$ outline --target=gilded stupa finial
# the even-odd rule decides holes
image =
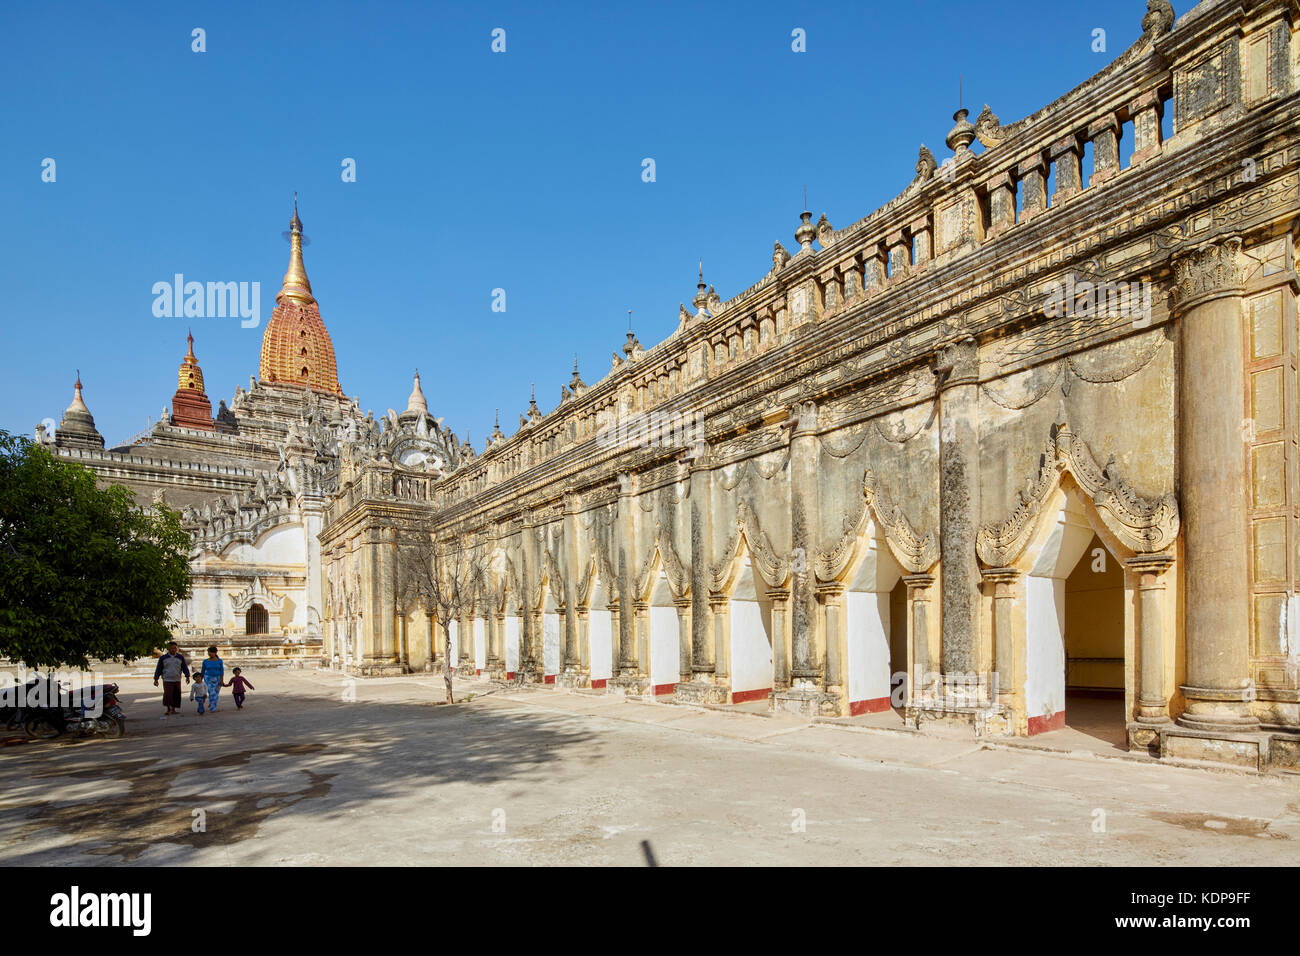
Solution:
[[[290,225],[291,256],[289,266],[284,276],[282,288],[275,298],[278,304],[285,296],[308,305],[315,302],[303,261],[302,250],[303,230],[297,207],[297,195],[295,191],[294,196],[294,210]]]

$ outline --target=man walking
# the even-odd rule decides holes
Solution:
[[[154,686],[157,687],[160,677],[163,682],[163,702],[166,709],[164,717],[178,713],[181,706],[181,682],[182,676],[187,683],[190,679],[185,658],[178,651],[178,644],[173,641],[168,644],[168,651],[158,659],[154,677]]]

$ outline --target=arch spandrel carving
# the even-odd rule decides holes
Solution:
[[[232,608],[238,614],[246,613],[249,607],[254,603],[258,603],[271,612],[278,613],[283,609],[283,596],[277,595],[267,590],[259,577],[254,577],[253,582],[242,590],[237,592],[229,592]]]
[[[709,567],[709,585],[712,592],[719,593],[726,591],[739,573],[742,539],[752,559],[754,569],[770,588],[783,587],[791,574],[791,564],[789,560],[778,555],[765,532],[761,529],[757,513],[742,499],[738,504],[734,529],[723,550],[723,559]]]
[[[682,598],[689,592],[690,584],[689,577],[672,543],[671,536],[663,523],[656,523],[654,537],[641,564],[641,570],[635,579],[634,594],[648,595],[656,568],[661,564],[672,592],[675,598]]]
[[[544,602],[545,593],[548,589],[557,605],[562,606],[565,604],[562,583],[564,579],[555,557],[549,549],[543,548],[541,553],[540,574],[538,581],[534,588],[531,603],[534,608],[540,608]]]
[[[819,551],[815,563],[816,576],[822,581],[834,581],[844,576],[852,562],[858,542],[862,540],[873,517],[880,529],[892,555],[905,570],[914,574],[928,572],[939,559],[938,536],[932,531],[923,536],[917,533],[901,509],[882,486],[874,472],[869,467],[864,473],[862,485],[863,494],[854,513],[845,519],[843,532],[834,546],[826,551]]]
[[[597,580],[603,581],[611,595],[617,595],[617,577],[613,571],[611,562],[599,542],[592,538],[591,543],[591,557],[581,579],[576,602],[581,607],[589,609],[593,586]]]
[[[1006,520],[981,527],[977,535],[977,555],[989,567],[1009,567],[1021,555],[1031,539],[1045,504],[1060,485],[1063,475],[1068,473],[1091,502],[1105,528],[1123,545],[1135,553],[1155,553],[1169,548],[1177,537],[1180,521],[1177,500],[1171,491],[1153,500],[1141,497],[1118,475],[1113,454],[1104,466],[1099,464],[1086,443],[1063,421],[1055,425],[1040,454],[1037,471],[1027,478],[1025,485],[1017,494],[1018,501]]]

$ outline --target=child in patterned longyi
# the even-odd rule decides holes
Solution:
[[[244,688],[251,690],[255,689],[253,685],[245,678],[241,676],[241,668],[235,667],[232,672],[232,679],[221,686],[228,686],[232,688],[232,695],[237,709],[242,709],[246,694]]]

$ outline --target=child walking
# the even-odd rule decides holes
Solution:
[[[250,691],[256,688],[245,678],[241,676],[241,667],[234,667],[232,673],[232,680],[222,685],[231,687],[233,699],[236,705],[237,709],[242,709],[246,694],[244,688],[247,687]]]
[[[197,701],[197,711],[199,715],[205,714],[205,705],[208,695],[208,689],[199,669],[195,669],[193,673],[193,678],[190,697],[191,700]]]

